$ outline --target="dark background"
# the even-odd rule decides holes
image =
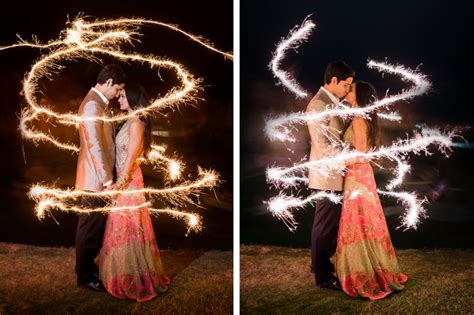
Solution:
[[[153,220],[158,243],[161,248],[209,248],[232,249],[232,167],[233,163],[232,142],[232,62],[208,50],[177,33],[159,26],[145,26],[139,30],[143,35],[135,46],[126,46],[125,50],[167,57],[182,64],[197,78],[203,78],[204,90],[197,95],[203,99],[192,106],[182,106],[179,111],[169,112],[167,117],[157,116],[154,122],[154,130],[169,135],[154,137],[155,142],[168,144],[168,153],[176,152],[188,164],[185,173],[191,179],[195,177],[198,165],[217,170],[225,182],[216,189],[217,200],[212,192],[202,195],[199,202],[204,209],[192,207],[186,209],[198,212],[203,218],[204,232],[185,237],[185,223],[163,215]],[[34,215],[34,204],[25,196],[31,184],[41,182],[66,188],[74,185],[77,156],[46,143],[40,143],[38,147],[20,137],[18,117],[24,102],[20,93],[24,76],[40,55],[40,51],[32,48],[16,48],[0,52],[1,75],[0,114],[0,179],[0,241],[52,246],[73,246],[77,215],[53,211],[53,216],[40,221]],[[103,19],[126,17],[141,17],[179,25],[183,30],[206,37],[219,49],[232,52],[233,22],[232,1],[204,1],[183,3],[175,1],[69,1],[65,2],[39,1],[29,3],[14,1],[9,3],[9,8],[2,10],[0,22],[0,45],[10,45],[17,41],[16,34],[29,40],[34,33],[42,43],[58,38],[60,31],[65,29],[68,18],[72,20],[81,12],[86,16]],[[95,79],[102,66],[89,61],[79,60],[61,63],[67,68],[54,75],[51,80],[40,79],[38,99],[53,105],[58,112],[76,111],[83,97],[95,83]],[[176,83],[174,73],[167,70],[160,70],[164,82],[158,78],[155,72],[139,64],[124,64],[105,56],[100,56],[105,63],[121,63],[131,81],[144,85],[151,96],[162,95]],[[62,140],[78,142],[78,136],[74,129],[39,122],[35,127],[50,129],[52,134]],[[162,174],[154,172],[150,167],[144,167],[145,185],[160,187],[164,185]]]
[[[408,87],[396,77],[379,73],[366,67],[367,58],[401,64],[413,69],[417,67],[428,76],[434,89],[427,95],[396,104],[396,108],[404,118],[402,124],[382,122],[383,142],[387,146],[394,138],[403,137],[421,124],[443,127],[450,125],[474,125],[474,113],[472,99],[474,66],[472,40],[473,5],[468,1],[371,1],[257,1],[241,0],[241,115],[241,203],[241,242],[245,244],[265,244],[302,247],[309,247],[314,208],[309,206],[297,213],[296,218],[300,224],[297,233],[291,233],[282,222],[273,217],[262,203],[278,193],[265,182],[265,168],[272,165],[287,166],[305,157],[310,147],[306,126],[300,126],[296,132],[299,141],[287,147],[280,142],[271,142],[263,136],[264,119],[277,114],[304,111],[310,99],[298,100],[289,92],[277,85],[268,67],[275,45],[294,26],[301,23],[309,13],[317,26],[307,41],[296,52],[289,52],[282,65],[313,96],[322,84],[324,70],[329,62],[343,59],[356,70],[356,79],[372,82],[382,97],[389,88],[392,95]],[[426,207],[429,218],[423,220],[417,231],[396,229],[400,223],[399,217],[403,209],[392,199],[381,199],[394,244],[397,248],[452,247],[473,247],[474,235],[471,231],[474,218],[473,144],[461,148],[455,148],[449,160],[437,153],[427,157],[413,157],[411,173],[400,190],[415,191],[422,197],[426,196],[430,202]],[[375,168],[377,182],[380,187],[393,175]],[[472,130],[465,132],[467,141],[472,142],[473,135]],[[303,189],[295,192],[303,196],[309,193]]]

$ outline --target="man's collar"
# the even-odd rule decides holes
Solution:
[[[325,88],[322,86],[321,88],[329,97],[334,104],[337,105],[339,104],[340,100],[329,91]]]
[[[92,87],[91,90],[95,92],[101,99],[107,106],[109,103],[109,101],[106,96],[97,89],[94,87]]]

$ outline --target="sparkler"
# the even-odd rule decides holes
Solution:
[[[293,214],[289,209],[295,209],[302,208],[308,203],[312,203],[316,201],[325,198],[331,199],[330,200],[335,203],[341,203],[341,197],[333,193],[320,192],[311,194],[310,196],[304,199],[286,195],[280,192],[280,194],[276,197],[271,198],[268,202],[265,202],[272,213],[272,215],[283,221],[288,228],[292,232],[296,231],[297,226],[297,222],[295,219]]]
[[[348,146],[337,142],[332,142],[333,154],[316,161],[301,161],[289,167],[268,167],[266,173],[267,182],[275,188],[280,190],[278,196],[264,202],[272,214],[283,221],[290,231],[296,231],[297,224],[292,211],[323,198],[328,198],[333,202],[338,203],[342,202],[342,195],[333,193],[313,194],[306,198],[284,195],[283,190],[290,188],[297,188],[300,184],[309,182],[306,173],[310,169],[317,171],[323,177],[335,172],[345,173],[346,165],[359,161],[366,161],[383,158],[396,162],[395,177],[385,186],[389,191],[377,190],[380,194],[398,199],[407,208],[402,216],[400,227],[416,229],[421,217],[426,217],[426,210],[423,206],[427,199],[420,199],[413,193],[392,191],[403,183],[403,178],[410,170],[410,166],[407,161],[409,154],[431,154],[429,147],[434,146],[447,157],[454,145],[453,139],[460,137],[460,128],[444,131],[434,128],[423,128],[420,133],[415,133],[413,137],[396,141],[389,146],[370,151],[366,153],[354,150],[350,150]],[[381,110],[387,110],[397,102],[426,94],[431,88],[431,84],[426,77],[417,70],[411,70],[403,66],[373,61],[369,59],[367,65],[370,69],[375,69],[382,73],[387,73],[400,76],[403,81],[411,82],[414,86],[395,95],[387,96],[363,108],[353,108],[340,103],[335,106],[327,106],[325,111],[308,113],[300,112],[281,115],[267,120],[264,131],[267,137],[272,141],[295,142],[295,138],[291,133],[296,129],[296,125],[311,123],[317,128],[320,133],[327,135],[330,130],[321,122],[329,117],[337,116],[343,119],[349,119],[357,116],[367,118],[369,113]],[[306,40],[314,25],[311,21],[306,20],[301,27],[297,26],[291,30],[287,38],[279,43],[271,63],[274,76],[280,79],[283,85],[295,93],[297,97],[307,96],[289,74],[279,69],[279,64],[286,50]],[[392,121],[401,121],[401,116],[396,112],[377,113],[380,118]],[[355,198],[359,192],[353,192],[349,198]]]
[[[297,47],[307,40],[307,39],[316,25],[311,20],[307,19],[299,26],[295,26],[289,33],[286,38],[284,38],[277,44],[277,48],[273,54],[273,58],[270,63],[269,66],[275,77],[279,79],[280,83],[298,97],[306,97],[308,93],[301,88],[294,78],[291,77],[289,73],[280,68],[282,60],[285,58],[286,51],[290,49],[296,50]]]
[[[396,192],[377,190],[378,193],[396,198],[402,202],[408,208],[405,212],[405,216],[402,216],[402,221],[399,227],[404,227],[404,231],[410,228],[416,229],[421,217],[426,217],[426,209],[422,206],[427,202],[426,198],[420,200],[414,193],[402,192]]]
[[[63,150],[78,152],[79,148],[71,143],[63,143],[51,135],[37,130],[32,126],[33,122],[43,117],[48,121],[53,119],[60,124],[78,128],[81,122],[95,120],[111,122],[120,122],[140,114],[155,114],[196,100],[196,94],[201,88],[199,79],[195,79],[182,65],[165,58],[124,52],[120,46],[137,40],[139,27],[146,24],[164,27],[183,35],[207,49],[223,56],[230,61],[234,58],[232,54],[218,49],[205,38],[184,31],[175,25],[152,20],[133,18],[126,18],[114,20],[101,20],[88,22],[80,17],[69,23],[70,27],[61,32],[59,39],[43,44],[35,38],[30,42],[21,39],[14,45],[0,47],[1,50],[23,47],[39,48],[46,51],[27,74],[23,83],[23,93],[27,106],[21,114],[19,127],[22,137],[35,143],[48,142]],[[152,69],[164,68],[174,72],[180,84],[162,97],[155,98],[148,107],[142,108],[129,113],[114,116],[82,117],[73,113],[61,114],[44,105],[39,105],[35,96],[38,91],[38,81],[43,77],[50,78],[62,68],[61,61],[81,59],[98,61],[97,55],[108,55],[125,62],[136,62],[147,65]],[[166,196],[166,200],[173,205],[182,206],[189,204],[197,205],[190,196],[196,196],[206,188],[211,189],[220,183],[219,175],[216,171],[198,168],[198,178],[193,181],[186,181],[176,186],[161,189],[147,188],[138,190],[118,191],[106,191],[95,193],[73,190],[62,190],[37,184],[30,189],[29,196],[37,203],[35,211],[40,220],[53,208],[68,212],[84,213],[116,211],[126,209],[121,207],[108,206],[97,209],[80,208],[70,203],[82,196],[93,195],[110,198],[119,194],[141,194],[155,196]],[[181,178],[184,164],[181,160],[168,157],[164,154],[165,146],[153,145],[148,157],[140,159],[140,162],[150,163],[155,169],[164,169],[169,180],[176,181]],[[189,231],[201,231],[201,219],[198,215],[169,208],[163,209],[149,209],[153,214],[165,213],[186,221]],[[138,209],[151,204],[147,203],[134,207]]]
[[[184,163],[177,159],[172,159],[162,154],[166,151],[166,147],[162,145],[160,146],[156,145],[152,145],[151,150],[148,154],[148,158],[142,158],[141,161],[145,163],[150,163],[155,166],[158,165],[167,164],[168,168],[166,173],[168,178],[172,181],[174,181],[180,178],[184,167]]]
[[[215,186],[219,183],[219,177],[216,171],[211,170],[209,171],[199,168],[199,178],[193,181],[187,181],[179,185],[168,187],[161,189],[150,188],[121,190],[108,190],[97,192],[86,191],[66,189],[65,190],[47,187],[47,186],[37,184],[31,187],[29,195],[33,200],[40,200],[46,198],[52,198],[65,201],[70,200],[76,200],[81,197],[86,196],[109,198],[119,195],[134,195],[138,194],[159,195],[166,199],[170,203],[176,205],[183,205],[191,201],[189,198],[190,195],[196,195],[205,188],[211,188]]]
[[[148,202],[135,206],[110,207],[94,208],[82,208],[68,205],[63,202],[52,199],[41,199],[37,204],[35,208],[35,212],[38,218],[43,219],[47,211],[55,208],[65,212],[86,213],[91,213],[96,212],[107,213],[115,211],[132,211],[146,208],[152,215],[167,214],[178,219],[186,220],[187,226],[188,227],[186,235],[188,235],[191,231],[200,232],[202,228],[201,216],[197,214],[169,208],[159,209],[151,208],[152,203]]]

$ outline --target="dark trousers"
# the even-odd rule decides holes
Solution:
[[[316,283],[321,284],[326,282],[331,278],[334,271],[334,265],[330,262],[330,258],[335,252],[337,244],[337,237],[342,205],[333,203],[328,198],[317,201],[316,206],[311,238],[312,270],[315,274]],[[313,190],[315,193],[321,190]]]
[[[90,214],[84,214],[80,215],[76,231],[75,244],[76,242],[76,266],[77,282],[79,285],[88,283],[95,278],[94,273],[98,272],[98,267],[94,261],[100,250],[102,245],[104,231],[105,227],[106,217],[103,213],[92,213]],[[85,208],[98,208],[106,206],[106,202],[99,198],[84,196],[81,201],[81,206]]]

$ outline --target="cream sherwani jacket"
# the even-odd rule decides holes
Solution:
[[[100,191],[104,189],[103,185],[113,179],[113,170],[115,159],[115,148],[113,136],[113,127],[111,123],[97,120],[93,121],[82,121],[79,128],[80,142],[80,149],[78,159],[76,175],[76,189],[91,191]],[[83,117],[104,116],[107,105],[101,97],[94,90],[90,90],[84,99],[80,106],[78,114]]]
[[[311,141],[310,161],[315,161],[335,153],[335,150],[331,144],[328,137],[332,137],[336,141],[340,143],[344,126],[342,120],[338,117],[329,117],[321,122],[309,122],[308,125]],[[309,182],[308,187],[312,189],[328,190],[333,191],[343,191],[343,176],[337,172],[333,172],[327,177],[321,175],[313,169],[309,169]],[[323,88],[321,88],[313,98],[312,98],[307,107],[307,113],[314,112],[321,112],[325,110],[328,105],[336,105]],[[324,124],[330,128],[329,135],[325,135],[318,131],[316,124],[320,124]]]

